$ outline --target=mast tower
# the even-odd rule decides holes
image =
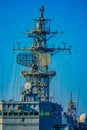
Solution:
[[[35,26],[33,30],[32,28],[30,32],[24,32],[26,35],[27,33],[29,38],[33,38],[34,42],[33,43],[30,47],[31,48],[21,48],[13,49],[19,51],[16,57],[17,59],[17,63],[22,65],[29,68],[27,69],[29,70],[22,71],[21,74],[25,79],[26,81],[25,87],[25,91],[21,93],[21,100],[24,101],[32,101],[30,100],[37,101],[49,101],[49,84],[52,77],[56,75],[56,72],[54,71],[50,71],[48,67],[51,61],[51,57],[54,53],[56,50],[57,52],[64,51],[69,51],[71,54],[71,46],[68,48],[66,48],[65,43],[63,48],[60,47],[56,48],[48,48],[47,43],[47,41],[53,37],[57,34],[61,34],[63,32],[56,32],[58,31],[52,32],[50,31],[50,27],[46,26],[48,25],[46,24],[50,22],[50,19],[45,19],[44,16],[44,7],[43,5],[40,9],[40,15],[38,19],[33,19],[35,22]]]

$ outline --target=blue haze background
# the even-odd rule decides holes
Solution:
[[[73,94],[73,98],[75,101],[79,101],[78,106],[79,106],[78,113],[81,113],[86,112],[87,114],[87,0],[0,0],[0,100],[4,99],[5,100],[9,100],[7,99],[14,98],[15,100],[19,100],[19,97],[20,87],[24,85],[23,78],[20,77],[20,69],[19,65],[16,65],[15,61],[16,61],[15,57],[16,57],[12,50],[17,41],[21,43],[22,46],[26,46],[25,45],[29,46],[32,41],[33,40],[26,38],[28,37],[20,32],[23,32],[31,29],[34,25],[32,21],[32,18],[40,16],[39,15],[39,9],[43,4],[45,7],[45,16],[52,19],[51,26],[52,30],[64,31],[64,34],[54,37],[54,39],[50,40],[48,46],[52,46],[54,43],[55,47],[60,46],[62,41],[66,42],[68,46],[72,44],[72,55],[65,55],[63,54],[54,56],[52,59],[52,65],[50,65],[50,69],[57,71],[57,76],[53,78],[51,82],[50,93],[54,96],[53,100],[62,104],[65,108],[66,110],[67,106],[67,101],[69,100],[70,92],[74,93]],[[80,94],[79,92],[80,89]]]

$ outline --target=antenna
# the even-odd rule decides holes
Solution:
[[[64,50],[66,47],[66,42],[62,42],[63,46],[64,44]]]
[[[77,117],[78,115],[78,109],[79,111],[78,107],[79,109],[79,103],[80,99],[79,101],[80,95],[80,90],[81,84],[81,80],[80,80],[78,88],[78,92],[77,103]]]

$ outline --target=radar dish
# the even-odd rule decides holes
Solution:
[[[30,90],[31,88],[31,83],[30,82],[26,82],[25,84],[25,88],[26,90]]]
[[[79,122],[86,122],[87,118],[87,114],[86,113],[82,113],[84,114],[81,114],[79,118]]]
[[[45,67],[46,66],[49,64],[50,64],[51,60],[51,58],[49,54],[43,53],[40,55],[39,56],[39,66]]]

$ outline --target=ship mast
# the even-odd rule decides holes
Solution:
[[[49,101],[49,87],[50,81],[56,74],[56,72],[51,70],[49,70],[49,63],[50,65],[52,55],[56,52],[65,51],[69,51],[67,52],[71,53],[71,45],[68,49],[63,41],[64,46],[62,47],[54,48],[56,47],[49,48],[47,45],[48,40],[55,36],[56,34],[60,34],[63,32],[56,32],[58,31],[52,32],[50,31],[50,27],[48,27],[48,23],[52,20],[48,19],[45,19],[44,16],[44,7],[43,5],[40,9],[40,14],[38,19],[33,19],[35,23],[35,27],[28,32],[24,32],[26,35],[27,33],[29,38],[33,38],[33,43],[29,48],[25,47],[24,48],[20,48],[20,46],[17,48],[13,48],[15,49],[13,50],[18,52],[16,56],[17,60],[17,63],[26,67],[26,70],[21,72],[21,74],[25,79],[26,81],[25,86],[25,90],[21,92],[21,101],[40,101]]]

